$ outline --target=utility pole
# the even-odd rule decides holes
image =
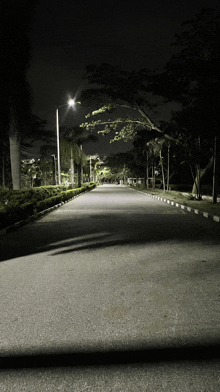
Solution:
[[[58,185],[62,184],[61,183],[61,177],[60,160],[60,153],[59,136],[59,120],[58,107],[56,110],[56,122],[57,138],[57,165],[58,181]]]
[[[70,160],[71,166],[71,185],[73,186],[75,182],[74,179],[74,160],[73,151],[73,147],[71,144],[71,162]]]

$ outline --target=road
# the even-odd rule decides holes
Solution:
[[[0,348],[0,391],[78,391],[157,392],[161,391],[200,392],[220,391],[220,290],[219,286],[220,264],[220,224],[156,200],[123,186],[103,185],[65,204],[42,218],[0,238]]]

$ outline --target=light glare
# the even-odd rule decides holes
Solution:
[[[73,107],[75,104],[75,103],[74,99],[70,99],[68,102],[68,105]]]

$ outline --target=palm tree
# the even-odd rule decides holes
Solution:
[[[71,176],[71,183],[74,184],[74,162],[77,166],[78,182],[77,186],[81,188],[82,178],[82,168],[86,163],[85,155],[82,149],[83,143],[91,141],[95,142],[98,139],[97,136],[89,134],[86,131],[79,127],[73,127],[75,128],[61,129],[61,159],[63,162],[67,159],[70,160]]]

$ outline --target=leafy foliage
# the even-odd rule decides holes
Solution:
[[[2,0],[1,5],[0,28],[0,51],[1,63],[0,67],[1,79],[1,91],[0,104],[2,109],[0,121],[5,126],[1,128],[1,139],[9,129],[9,122],[12,110],[17,119],[18,129],[22,132],[23,125],[26,124],[26,119],[30,117],[32,99],[30,87],[26,78],[26,74],[30,63],[31,51],[29,36],[34,9],[34,1],[23,0],[16,2],[9,0]]]
[[[6,191],[0,192],[0,230],[15,223],[21,221],[23,221],[33,215],[41,211],[43,211],[56,205],[57,204],[62,203],[79,194],[88,190],[92,189],[97,185],[94,183],[90,183],[79,188],[67,190],[65,186],[42,187],[38,188],[32,188],[28,190],[13,191]]]
[[[179,50],[177,54],[173,55],[166,65],[163,73],[159,75],[155,75],[152,87],[155,93],[163,96],[168,100],[175,100],[183,105],[183,109],[178,116],[178,121],[192,134],[199,135],[207,133],[207,129],[213,135],[218,127],[218,118],[220,94],[220,15],[215,10],[209,9],[205,9],[192,20],[182,23],[188,29],[180,34],[176,35],[176,41],[174,44]]]
[[[151,110],[156,106],[149,99],[149,93],[148,82],[150,79],[150,74],[148,70],[132,71],[126,71],[117,66],[106,64],[102,64],[99,66],[95,65],[87,66],[85,76],[91,84],[101,85],[101,88],[88,89],[82,92],[81,101],[84,105],[94,103],[98,104],[102,103],[101,107],[93,111],[85,117],[90,118],[96,116],[102,117],[80,125],[87,130],[98,127],[98,132],[104,134],[113,133],[114,136],[111,141],[122,140],[127,141],[133,139],[139,129],[154,130],[161,133],[161,131],[152,121],[146,111],[146,109]],[[112,118],[106,116],[110,114]]]
[[[165,97],[168,101],[175,100],[182,105],[182,109],[173,114],[172,118],[178,126],[181,136],[181,142],[185,156],[183,160],[190,165],[194,181],[193,193],[197,192],[197,197],[200,198],[200,182],[203,175],[211,168],[213,160],[214,137],[218,134],[219,121],[220,81],[220,14],[216,11],[212,9],[204,9],[193,19],[183,23],[186,29],[183,33],[176,35],[176,42],[173,44],[178,48],[178,52],[167,62],[164,72],[159,75],[155,75],[153,79],[152,88],[156,94],[160,94]]]

